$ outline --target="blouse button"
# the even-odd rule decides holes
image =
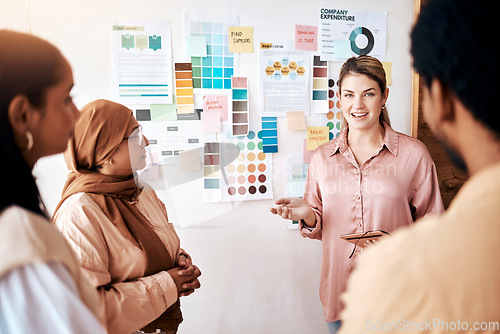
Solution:
[[[360,195],[357,195],[356,198],[358,200],[360,200]]]

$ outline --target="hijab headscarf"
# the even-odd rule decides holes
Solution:
[[[141,191],[137,186],[134,175],[126,176],[112,176],[99,173],[98,168],[111,157],[123,140],[128,137],[135,128],[139,126],[131,110],[120,104],[105,100],[97,100],[84,106],[75,125],[74,135],[70,140],[65,155],[66,164],[70,171],[63,192],[61,201],[56,211],[65,200],[74,194],[83,192],[88,194],[96,203],[124,236],[145,252],[147,260],[147,265],[144,276],[148,276],[175,267],[175,261],[169,254],[164,244],[151,227],[150,223],[140,212],[134,204]],[[180,314],[179,303],[176,303],[174,309],[170,308],[164,313],[174,313],[169,315],[165,314],[169,319],[182,319],[178,323],[183,320]]]

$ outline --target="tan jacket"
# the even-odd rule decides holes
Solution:
[[[98,290],[100,297],[100,315],[106,320],[108,333],[131,333],[143,327],[160,316],[166,309],[177,301],[178,295],[176,285],[166,270],[150,276],[143,277],[147,265],[145,253],[139,248],[128,230],[120,230],[108,218],[90,196],[84,193],[78,193],[65,200],[53,218],[54,223],[66,238],[76,253],[85,275]],[[161,210],[161,203],[152,189],[147,184],[135,203],[139,210],[149,221],[152,227],[164,243],[171,257],[177,260],[180,250],[180,242],[173,226]]]
[[[78,262],[72,250],[66,241],[57,230],[48,220],[25,209],[15,206],[13,206],[4,210],[0,215],[0,278],[14,269],[25,265],[42,262],[45,263],[52,261],[62,263],[73,278],[81,298],[83,302],[94,315],[98,316],[98,296],[95,290],[88,282],[83,275]]]

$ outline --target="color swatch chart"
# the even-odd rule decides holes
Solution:
[[[232,136],[239,135],[247,135],[249,130],[249,110],[248,87],[248,82],[246,77],[232,77],[232,107],[233,111],[232,116]]]
[[[340,102],[337,96],[338,86],[338,80],[342,63],[340,62],[333,62],[329,61],[328,64],[328,112],[323,119],[325,121],[322,123],[329,127],[330,140],[337,137],[340,132],[343,117],[342,112],[340,109]]]
[[[328,61],[321,61],[319,55],[315,55],[313,59],[312,98],[311,109],[313,113],[327,113],[329,107],[328,92],[329,94],[328,85]]]
[[[204,190],[203,195],[205,202],[219,202],[221,199],[221,175],[220,171],[221,167],[221,156],[220,143],[214,142],[210,143],[206,142],[204,146]]]
[[[277,121],[277,117],[262,117],[262,129],[263,151],[265,153],[278,153],[278,144]]]
[[[122,48],[124,48],[128,50],[133,48],[137,48],[141,50],[147,49],[151,49],[155,51],[161,48],[161,36],[153,35],[152,36],[136,35],[125,34],[121,36],[121,44]]]
[[[208,18],[199,17],[190,21],[190,36],[201,36],[206,39],[207,51],[207,57],[192,56],[191,61],[193,68],[193,86],[196,90],[198,88],[209,89],[231,89],[231,77],[235,72],[235,58],[234,54],[229,52],[228,41],[228,28],[229,24],[226,22],[215,22],[208,20]]]
[[[191,69],[191,63],[175,63],[175,92],[177,96],[177,114],[189,114],[194,113],[194,105],[193,82],[193,75]]]
[[[263,152],[262,141],[262,131],[257,133],[251,130],[246,136],[232,136],[229,130],[226,133],[226,145],[223,145],[223,160],[225,179],[222,192],[222,201],[256,200],[273,198],[272,179],[272,155]],[[235,156],[235,153],[237,157],[234,161],[228,162],[224,162],[224,156]],[[229,152],[231,150],[236,150],[236,152]]]

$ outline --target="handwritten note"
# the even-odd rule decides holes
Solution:
[[[215,111],[220,112],[222,121],[228,121],[228,95],[207,95],[203,97],[203,112],[211,112]]]
[[[228,42],[229,52],[236,53],[253,53],[253,27],[228,27]]]
[[[295,34],[295,49],[299,50],[312,51],[317,51],[317,26],[296,25]]]
[[[307,150],[309,151],[313,151],[319,146],[329,141],[329,128],[327,127],[307,127]]]

